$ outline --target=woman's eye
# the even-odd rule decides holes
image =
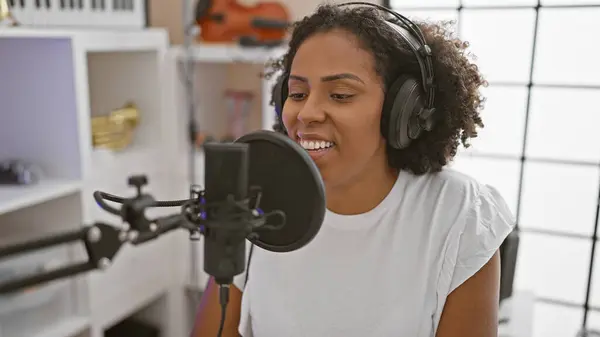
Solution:
[[[347,100],[353,97],[355,95],[345,94],[331,94],[331,98],[332,98],[337,101],[342,101]]]
[[[305,98],[305,94],[301,93],[291,93],[287,95],[289,96],[288,97],[293,100],[297,101],[298,100],[303,100],[301,99]]]

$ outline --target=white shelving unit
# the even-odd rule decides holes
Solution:
[[[45,202],[71,194],[80,190],[82,185],[78,180],[56,179],[48,178],[32,186],[22,186],[14,187],[10,186],[2,187],[0,195],[0,213],[6,213]]]
[[[195,44],[190,53],[193,63],[196,109],[195,113],[199,130],[218,135],[223,133],[226,125],[227,106],[222,94],[228,89],[250,90],[254,95],[250,116],[247,122],[248,131],[262,129],[271,129],[275,119],[274,108],[269,104],[274,79],[268,80],[262,77],[267,62],[283,55],[287,49],[283,47],[269,49],[263,48],[246,48],[231,44]],[[165,86],[165,101],[172,103],[175,110],[177,133],[176,139],[179,156],[187,159],[182,164],[180,174],[188,179],[189,156],[188,120],[188,108],[186,104],[186,93],[184,85],[183,64],[188,55],[182,46],[172,46],[167,54],[168,62],[169,85]],[[185,245],[179,253],[181,257],[187,261],[189,267],[183,271],[186,275],[186,287],[193,293],[202,291],[209,277],[202,270],[201,264],[203,260],[202,242],[197,245]],[[204,157],[202,151],[196,151],[195,180],[197,184],[204,185]],[[194,270],[199,270],[198,278],[193,277]]]
[[[146,174],[150,180],[146,190],[161,199],[180,198],[187,196],[187,180],[171,165],[180,161],[175,142],[168,140],[175,133],[176,119],[162,96],[165,75],[163,66],[168,48],[166,31],[152,29],[139,31],[31,29],[18,27],[0,30],[0,160],[18,158],[39,166],[44,174],[40,183],[30,186],[0,186],[0,246],[79,228],[95,221],[104,221],[119,225],[121,220],[101,210],[93,200],[92,192],[99,189],[113,194],[131,196],[134,192],[127,184],[127,175]],[[11,294],[0,299],[0,336],[101,337],[106,328],[138,312],[159,312],[154,319],[166,336],[178,337],[186,335],[183,306],[183,268],[173,261],[186,235],[175,233],[163,236],[159,240],[136,247],[124,246],[117,254],[110,268],[49,283],[24,293]],[[132,147],[119,152],[93,149],[91,139],[91,116],[106,114],[131,100],[140,108],[141,119]],[[24,270],[35,264],[58,263],[73,263],[87,258],[80,244],[70,244],[7,260],[0,260],[0,270]],[[39,299],[36,304],[15,312],[11,303],[25,303],[25,295]]]
[[[286,49],[284,47],[268,48],[252,48],[242,47],[236,44],[203,43],[194,45],[191,49],[192,59],[199,63],[221,64],[242,63],[258,65],[262,66],[272,59],[283,55]],[[187,55],[185,48],[181,46],[175,46],[170,49],[172,54],[181,60],[185,59]]]

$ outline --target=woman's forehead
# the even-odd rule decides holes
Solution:
[[[291,73],[296,73],[305,77],[320,76],[324,76],[324,73],[342,73],[346,72],[359,73],[361,77],[365,77],[377,76],[374,74],[374,58],[370,52],[361,47],[357,37],[345,31],[330,31],[328,32],[316,34],[310,37],[301,44],[296,53],[292,62],[291,69]]]

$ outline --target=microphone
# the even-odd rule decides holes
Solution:
[[[303,148],[286,136],[272,131],[263,130],[244,135],[231,144],[215,143],[205,144],[205,204],[218,206],[204,214],[204,271],[213,277],[219,286],[219,300],[221,307],[221,318],[217,336],[222,336],[229,296],[229,288],[235,276],[244,272],[245,267],[246,239],[266,250],[283,253],[299,249],[308,244],[319,231],[325,216],[325,194],[324,185],[317,167]]]
[[[233,143],[213,143],[204,145],[205,157],[205,204],[215,204],[220,206],[206,214],[204,225],[204,271],[214,277],[218,285],[227,285],[232,283],[235,276],[244,272],[245,268],[246,239],[261,248],[275,252],[287,252],[299,249],[309,243],[319,231],[325,215],[325,194],[324,185],[317,167],[303,148],[286,136],[272,131],[261,130],[242,136]],[[264,220],[248,227],[244,224],[250,224],[259,219]]]

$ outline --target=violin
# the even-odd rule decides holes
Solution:
[[[276,46],[283,43],[287,30],[290,24],[290,17],[288,11],[282,4],[275,2],[264,2],[249,6],[242,5],[234,0],[198,0],[196,7],[196,23],[201,27],[199,39],[204,42],[237,42],[245,46]]]

